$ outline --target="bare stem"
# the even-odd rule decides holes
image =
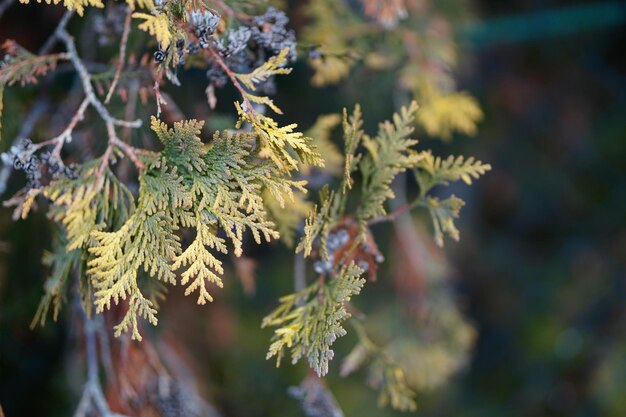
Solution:
[[[120,53],[116,70],[112,83],[106,97],[104,101],[105,105],[109,103],[120,79],[123,68],[125,64],[127,44],[130,31],[132,10],[127,6],[127,11],[124,23],[124,27],[119,47]]]
[[[227,75],[233,84],[235,88],[239,91],[245,104],[247,109],[250,113],[253,118],[255,117],[254,112],[254,108],[250,102],[246,97],[246,91],[239,82],[232,71],[226,64],[221,56],[217,52],[210,48],[208,50],[212,57],[215,61],[222,69]]]
[[[58,34],[60,31],[65,29],[70,19],[73,15],[74,11],[72,10],[68,10],[64,14],[52,35],[48,39],[38,52],[39,55],[43,55],[48,54],[55,44],[59,38]]]
[[[420,197],[410,203],[406,203],[401,205],[395,209],[387,215],[378,217],[370,220],[368,223],[369,226],[380,223],[385,222],[390,222],[395,220],[402,215],[407,212],[417,207],[426,207],[426,203],[423,198]]]
[[[94,318],[89,318],[84,310],[80,301],[77,301],[77,305],[83,320],[86,352],[87,378],[79,404],[73,417],[85,417],[92,414],[89,413],[94,409],[103,417],[126,417],[122,415],[111,411],[108,405],[100,383],[99,376],[98,355],[96,345],[96,339],[98,331],[98,327],[102,325],[102,321],[99,321]]]
[[[88,99],[86,97],[81,103],[78,109],[70,121],[67,127],[57,136],[51,139],[38,143],[34,145],[34,150],[40,149],[46,146],[54,144],[55,146],[53,151],[53,155],[58,158],[60,154],[61,149],[64,143],[71,141],[71,136],[76,125],[83,119],[85,111],[89,103]]]
[[[133,162],[138,169],[143,169],[144,166],[137,156],[134,148],[119,139],[115,131],[115,126],[138,128],[142,125],[142,121],[138,119],[134,121],[126,121],[117,119],[112,117],[105,105],[98,99],[91,83],[90,75],[81,59],[79,58],[74,40],[63,27],[57,33],[60,40],[64,42],[69,56],[80,78],[86,95],[86,99],[96,110],[105,123],[108,136],[108,140],[109,144],[103,156],[103,161],[97,175],[101,176],[104,169],[108,163],[113,147],[119,147]]]

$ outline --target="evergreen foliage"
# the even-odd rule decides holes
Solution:
[[[83,16],[85,8],[90,6],[100,8],[104,8],[104,3],[100,0],[63,0],[63,6],[70,10],[74,10],[79,14],[77,15]],[[58,5],[62,0],[43,0],[48,4]],[[20,3],[27,4],[31,1],[29,0],[20,0]],[[42,3],[42,0],[37,0],[38,3]]]
[[[217,235],[217,230],[222,230],[231,242],[236,256],[243,254],[243,235],[248,229],[258,244],[279,237],[272,222],[268,220],[260,192],[265,189],[284,204],[285,199],[293,199],[293,189],[303,189],[303,183],[275,175],[276,169],[267,161],[256,158],[252,148],[254,136],[246,133],[232,135],[216,133],[210,146],[203,145],[199,138],[202,123],[194,121],[176,123],[172,130],[153,117],[152,128],[165,147],[160,155],[152,157],[140,178],[139,195],[133,213],[119,229],[114,231],[94,231],[91,236],[95,242],[88,250],[93,257],[88,263],[90,276],[96,289],[95,296],[96,311],[99,313],[129,296],[129,309],[121,324],[116,328],[117,334],[129,330],[139,339],[136,316],[141,316],[156,324],[156,310],[137,284],[138,272],[142,269],[149,275],[166,283],[177,284],[175,270],[182,270],[180,284],[187,285],[185,295],[198,291],[198,304],[213,300],[206,287],[207,283],[222,287],[223,264],[214,254],[228,252],[225,240]],[[183,251],[177,231],[184,228],[195,229],[196,236],[193,242]]]
[[[466,91],[455,91],[453,72],[458,65],[458,55],[456,43],[450,28],[443,23],[448,12],[445,4],[436,2],[420,4],[396,0],[391,1],[361,0],[362,9],[352,7],[353,3],[346,0],[321,0],[310,2],[305,10],[312,23],[303,33],[303,40],[317,48],[309,54],[309,63],[314,72],[311,82],[316,86],[332,85],[353,76],[359,66],[375,71],[397,73],[396,89],[410,93],[419,103],[421,109],[414,121],[431,136],[449,140],[455,132],[471,135],[475,133],[477,124],[483,117],[481,109],[474,98]],[[466,6],[462,1],[458,8],[462,9]]]
[[[313,264],[315,272],[319,274],[318,282],[305,289],[281,298],[281,305],[264,320],[263,324],[277,327],[267,357],[277,356],[278,365],[286,347],[290,349],[293,364],[306,354],[311,367],[320,375],[328,373],[328,360],[332,358],[330,347],[337,337],[346,334],[343,328],[329,336],[327,327],[320,327],[318,323],[334,324],[337,320],[335,309],[325,310],[317,306],[328,297],[322,296],[312,304],[298,304],[307,300],[329,279],[334,282],[345,273],[346,268],[353,268],[355,279],[368,270],[370,278],[375,277],[376,265],[384,259],[377,249],[370,226],[379,222],[392,220],[400,213],[413,208],[422,207],[431,212],[435,241],[442,247],[444,234],[458,241],[459,233],[453,221],[459,214],[463,201],[453,195],[443,200],[428,194],[436,185],[448,185],[450,181],[463,180],[467,185],[489,170],[490,166],[474,159],[450,156],[446,159],[434,157],[430,151],[416,151],[417,140],[410,137],[418,107],[415,101],[392,116],[392,121],[381,122],[377,136],[371,137],[362,131],[362,115],[358,105],[350,116],[344,110],[343,125],[345,164],[341,178],[335,189],[325,186],[320,193],[320,200],[305,220],[304,235],[295,251],[302,251],[305,257],[319,258]],[[366,335],[359,324],[358,330],[360,342],[346,359],[342,368],[342,374],[347,375],[362,365],[366,360],[370,360],[368,384],[380,392],[379,403],[403,410],[415,410],[414,392],[408,385],[402,369],[391,357],[387,350],[376,346]],[[386,203],[395,197],[392,185],[394,179],[404,172],[413,172],[420,189],[419,195],[411,203],[392,212],[387,211]],[[357,191],[353,175],[356,171],[361,184],[358,202],[352,213],[348,212],[347,198],[349,193]],[[312,345],[311,340],[327,342],[320,348]],[[342,307],[340,317],[347,318]],[[343,304],[350,300],[336,299]],[[360,289],[349,295],[357,295]],[[325,362],[318,362],[321,356]]]
[[[279,307],[263,319],[262,327],[278,327],[274,335],[267,355],[267,359],[276,356],[277,366],[283,357],[285,349],[290,350],[292,364],[297,363],[302,356],[306,357],[312,369],[320,376],[327,375],[329,361],[333,358],[334,353],[331,347],[337,338],[345,335],[346,331],[342,326],[342,322],[349,318],[350,314],[346,311],[344,303],[348,302],[352,296],[359,294],[365,282],[361,275],[363,271],[353,263],[339,271],[336,277],[331,277],[330,282],[319,280],[301,291],[281,297]]]
[[[2,49],[6,54],[0,64],[0,138],[1,140],[2,125],[3,101],[4,89],[9,86],[16,84],[24,85],[37,83],[37,77],[41,77],[49,71],[54,69],[59,61],[67,58],[65,54],[52,54],[40,56],[31,53],[12,40],[7,40],[2,45]]]
[[[3,162],[25,172],[28,183],[4,204],[15,207],[14,217],[24,219],[40,200],[56,230],[52,248],[42,259],[51,272],[44,285],[44,295],[31,325],[44,324],[50,311],[55,321],[75,288],[87,320],[112,309],[120,313],[113,330],[116,338],[126,333],[134,340],[142,341],[142,321],[157,325],[158,303],[169,286],[180,285],[202,305],[213,300],[215,287],[224,287],[225,255],[243,256],[248,234],[258,244],[280,239],[310,260],[315,279],[282,297],[278,307],[263,319],[262,326],[275,329],[267,355],[279,365],[286,354],[294,365],[303,357],[320,378],[328,373],[335,341],[348,333],[344,327],[353,310],[350,300],[361,292],[367,277],[374,281],[383,258],[371,227],[419,207],[430,211],[435,240],[441,247],[445,235],[457,240],[460,234],[454,223],[464,202],[453,195],[446,198],[432,196],[432,188],[461,180],[469,185],[491,167],[470,157],[436,157],[428,150],[417,150],[418,141],[412,137],[417,124],[429,134],[446,138],[455,132],[474,133],[481,114],[473,98],[430,79],[438,75],[450,81],[451,74],[408,74],[417,57],[405,66],[401,57],[411,53],[410,39],[402,39],[408,49],[382,59],[389,64],[378,68],[400,72],[399,85],[423,103],[420,111],[415,100],[380,125],[375,136],[366,135],[359,105],[350,113],[322,115],[305,135],[295,123],[280,124],[265,112],[283,113],[271,97],[276,76],[291,74],[288,64],[297,59],[295,32],[287,28],[288,16],[273,7],[254,17],[224,2],[128,0],[120,9],[127,15],[120,32],[120,57],[114,71],[91,75],[66,27],[74,11],[81,17],[87,7],[104,8],[101,0],[63,0],[68,11],[53,36],[66,47],[63,53],[34,55],[12,41],[4,44],[7,55],[0,68],[0,118],[4,88],[36,82],[38,77],[51,73],[62,59],[74,72],[85,97],[61,134],[44,141],[21,140],[2,156]],[[379,2],[363,1],[363,15],[357,15],[347,1],[314,0],[305,8],[313,23],[303,31],[309,47],[309,60],[315,71],[312,83],[320,87],[345,79],[363,54],[371,65],[376,58],[357,38],[385,33],[388,42],[395,42],[389,30],[407,17],[401,1],[391,2],[381,10]],[[233,130],[216,131],[207,142],[201,139],[204,122],[179,116],[172,128],[159,117],[176,113],[168,95],[160,91],[163,85],[180,85],[179,72],[192,67],[206,70],[208,107],[216,107],[215,90],[230,83],[239,96],[233,104],[238,117]],[[386,347],[377,347],[356,321],[359,343],[343,363],[344,376],[369,362],[368,384],[380,392],[379,402],[403,410],[415,410],[414,390],[401,365]],[[151,133],[142,129],[142,120],[120,120],[112,114],[111,98],[115,92],[126,102],[131,87],[143,100],[154,99],[156,116],[150,115]],[[77,126],[87,115],[90,108],[103,126],[88,126],[107,146],[99,157],[65,153]],[[131,68],[124,60],[133,21],[154,50],[153,61]],[[411,173],[419,186],[419,194],[405,206],[391,209],[388,204],[395,198],[394,179]],[[341,124],[344,148],[340,151],[332,139],[334,129]],[[136,148],[129,130],[138,129],[146,140]],[[307,196],[315,189],[320,190],[317,205]],[[441,48],[455,49],[450,38]],[[454,64],[453,58],[444,57],[445,64]],[[99,91],[106,82],[108,93]]]

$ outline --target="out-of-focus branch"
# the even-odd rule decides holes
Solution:
[[[84,417],[89,416],[91,411],[95,408],[102,417],[126,417],[120,414],[115,413],[110,410],[105,398],[98,376],[98,359],[96,347],[96,338],[98,330],[97,326],[102,325],[102,321],[98,321],[94,318],[88,318],[82,307],[81,303],[78,302],[83,320],[84,324],[84,333],[86,349],[87,371],[87,380],[85,384],[82,396],[76,411],[73,417]]]
[[[33,145],[35,151],[46,146],[54,144],[55,147],[52,153],[57,159],[60,155],[60,152],[64,143],[71,141],[71,136],[76,125],[83,119],[85,111],[89,103],[88,99],[86,97],[81,103],[78,109],[75,114],[70,121],[66,128],[57,136],[51,139]]]
[[[381,216],[373,219],[368,222],[368,225],[372,225],[384,222],[392,222],[400,217],[414,208],[419,207],[427,207],[423,197],[419,197],[410,203],[406,203],[406,196],[403,190],[404,198],[403,203],[399,204],[392,212],[384,216]],[[396,197],[395,201],[398,202],[400,198]]]
[[[255,108],[246,97],[246,93],[243,87],[237,79],[232,71],[225,62],[219,53],[210,48],[208,48],[209,53],[214,60],[222,69],[230,79],[234,87],[238,90],[241,95],[245,105],[248,112],[255,112]],[[254,120],[255,114],[251,113]]]
[[[96,110],[105,123],[108,136],[108,146],[103,157],[101,166],[98,175],[101,175],[104,169],[108,164],[114,148],[116,147],[122,150],[133,162],[138,169],[143,169],[144,165],[138,157],[134,148],[119,139],[115,130],[115,126],[138,128],[142,125],[142,121],[138,119],[134,121],[128,121],[117,119],[112,117],[105,105],[98,99],[91,83],[90,75],[78,55],[74,40],[64,28],[57,32],[57,36],[65,45],[69,56],[80,77],[86,98],[89,102]]]
[[[126,15],[124,23],[124,27],[120,42],[119,49],[120,50],[118,62],[113,80],[104,102],[105,104],[109,103],[120,79],[123,68],[125,64],[127,44],[130,31],[132,10],[128,6],[127,9]]]
[[[48,39],[38,52],[39,55],[43,55],[48,54],[58,40],[59,39],[58,35],[60,31],[65,29],[70,19],[73,15],[73,10],[68,10],[64,14],[52,35]]]
[[[37,122],[44,114],[49,105],[49,103],[42,99],[37,101],[36,102],[28,114],[21,123],[21,128],[18,134],[14,139],[13,143],[22,138],[29,137]],[[0,172],[0,197],[6,190],[7,182],[13,167],[12,164],[4,163]]]
[[[104,368],[106,377],[108,381],[114,381],[111,383],[115,384],[116,381],[113,368],[109,336],[105,326],[105,321],[102,315],[97,315],[93,318],[98,322],[97,331],[98,336],[100,351],[100,359]]]
[[[294,289],[296,293],[302,290],[306,287],[306,262],[304,257],[301,252],[294,255]],[[302,297],[297,300],[296,305],[300,306],[304,303],[304,299]]]
[[[322,380],[315,375],[312,374],[305,378],[299,386],[289,388],[289,394],[300,401],[302,410],[307,417],[343,417],[344,415],[332,393],[325,385]]]
[[[251,17],[246,14],[236,11],[228,5],[222,0],[214,0],[213,2],[217,7],[218,9],[231,18],[234,18],[240,21],[245,22],[249,21]]]

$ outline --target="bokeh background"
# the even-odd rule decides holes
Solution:
[[[459,136],[449,143],[424,138],[422,144],[439,153],[472,154],[492,164],[493,170],[469,189],[458,189],[467,202],[460,221],[461,242],[448,242],[443,250],[428,248],[446,280],[452,285],[456,302],[478,333],[467,365],[441,388],[419,395],[417,416],[626,416],[626,48],[626,7],[619,2],[525,0],[521,1],[476,0],[473,23],[454,27],[463,49],[463,63],[458,73],[459,85],[476,95],[486,116],[474,138]],[[285,393],[306,375],[305,365],[275,367],[263,358],[271,331],[259,329],[260,319],[272,309],[278,296],[292,291],[293,257],[288,249],[275,245],[253,249],[252,257],[258,260],[255,294],[247,295],[233,276],[213,304],[199,308],[175,290],[160,314],[159,329],[151,332],[180,351],[192,369],[203,393],[225,416],[301,416],[297,402]],[[14,223],[7,208],[0,212],[0,401],[7,416],[71,416],[83,375],[75,373],[67,353],[76,350],[76,339],[66,314],[61,321],[32,331],[28,328],[38,302],[45,273],[39,261],[51,234],[42,214]],[[339,87],[309,88],[310,69],[300,62],[292,75],[279,83],[279,98],[289,117],[308,127],[319,112],[330,113],[360,101],[371,131],[395,109],[388,78],[371,76],[366,85],[348,80]],[[0,22],[0,40],[12,37],[34,50],[46,39],[62,11],[14,4]],[[347,416],[397,416],[404,414],[376,408],[376,398],[363,383],[362,375],[339,378],[335,369],[327,382]],[[398,289],[383,277],[365,289],[358,306],[389,303]],[[28,102],[4,110],[4,131],[16,134]],[[384,254],[394,251],[393,229],[379,228]],[[389,259],[382,267],[380,277],[395,274],[402,259]],[[337,343],[338,352],[346,353],[355,341],[348,335]],[[13,90],[7,101],[21,92]],[[180,91],[181,98],[194,92]]]

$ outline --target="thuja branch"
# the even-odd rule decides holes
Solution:
[[[72,118],[67,126],[60,134],[53,138],[37,144],[33,145],[35,151],[49,145],[55,145],[52,154],[58,158],[62,147],[65,142],[69,142],[74,129],[80,120],[81,121],[84,117],[84,113],[86,109],[89,104],[89,101],[86,97],[81,103],[78,109],[75,114]]]
[[[420,197],[410,203],[406,203],[398,207],[388,214],[383,216],[380,216],[369,221],[368,224],[369,226],[380,223],[387,222],[395,221],[398,217],[405,213],[410,211],[415,208],[420,207],[427,207],[427,205],[423,198]]]
[[[91,84],[90,75],[81,59],[79,57],[74,40],[63,27],[56,33],[59,38],[65,45],[71,61],[79,75],[87,100],[96,110],[105,123],[108,136],[108,146],[103,159],[103,164],[98,172],[101,173],[106,165],[111,154],[112,154],[113,148],[118,147],[129,157],[138,169],[143,169],[144,165],[137,156],[135,148],[118,139],[114,126],[137,128],[142,125],[142,121],[138,119],[134,121],[128,121],[117,119],[112,117],[105,105],[98,99]]]
[[[123,68],[125,64],[126,54],[128,39],[130,32],[131,24],[132,10],[128,7],[126,7],[126,14],[125,18],[123,31],[119,46],[120,51],[119,56],[118,62],[113,80],[106,97],[104,103],[107,104],[109,103],[116,88],[122,73]]]
[[[222,69],[230,79],[234,87],[239,91],[241,95],[247,110],[250,114],[253,119],[255,118],[254,112],[254,108],[248,99],[247,99],[245,90],[237,79],[234,74],[222,58],[219,53],[208,47],[208,52],[215,61]]]

